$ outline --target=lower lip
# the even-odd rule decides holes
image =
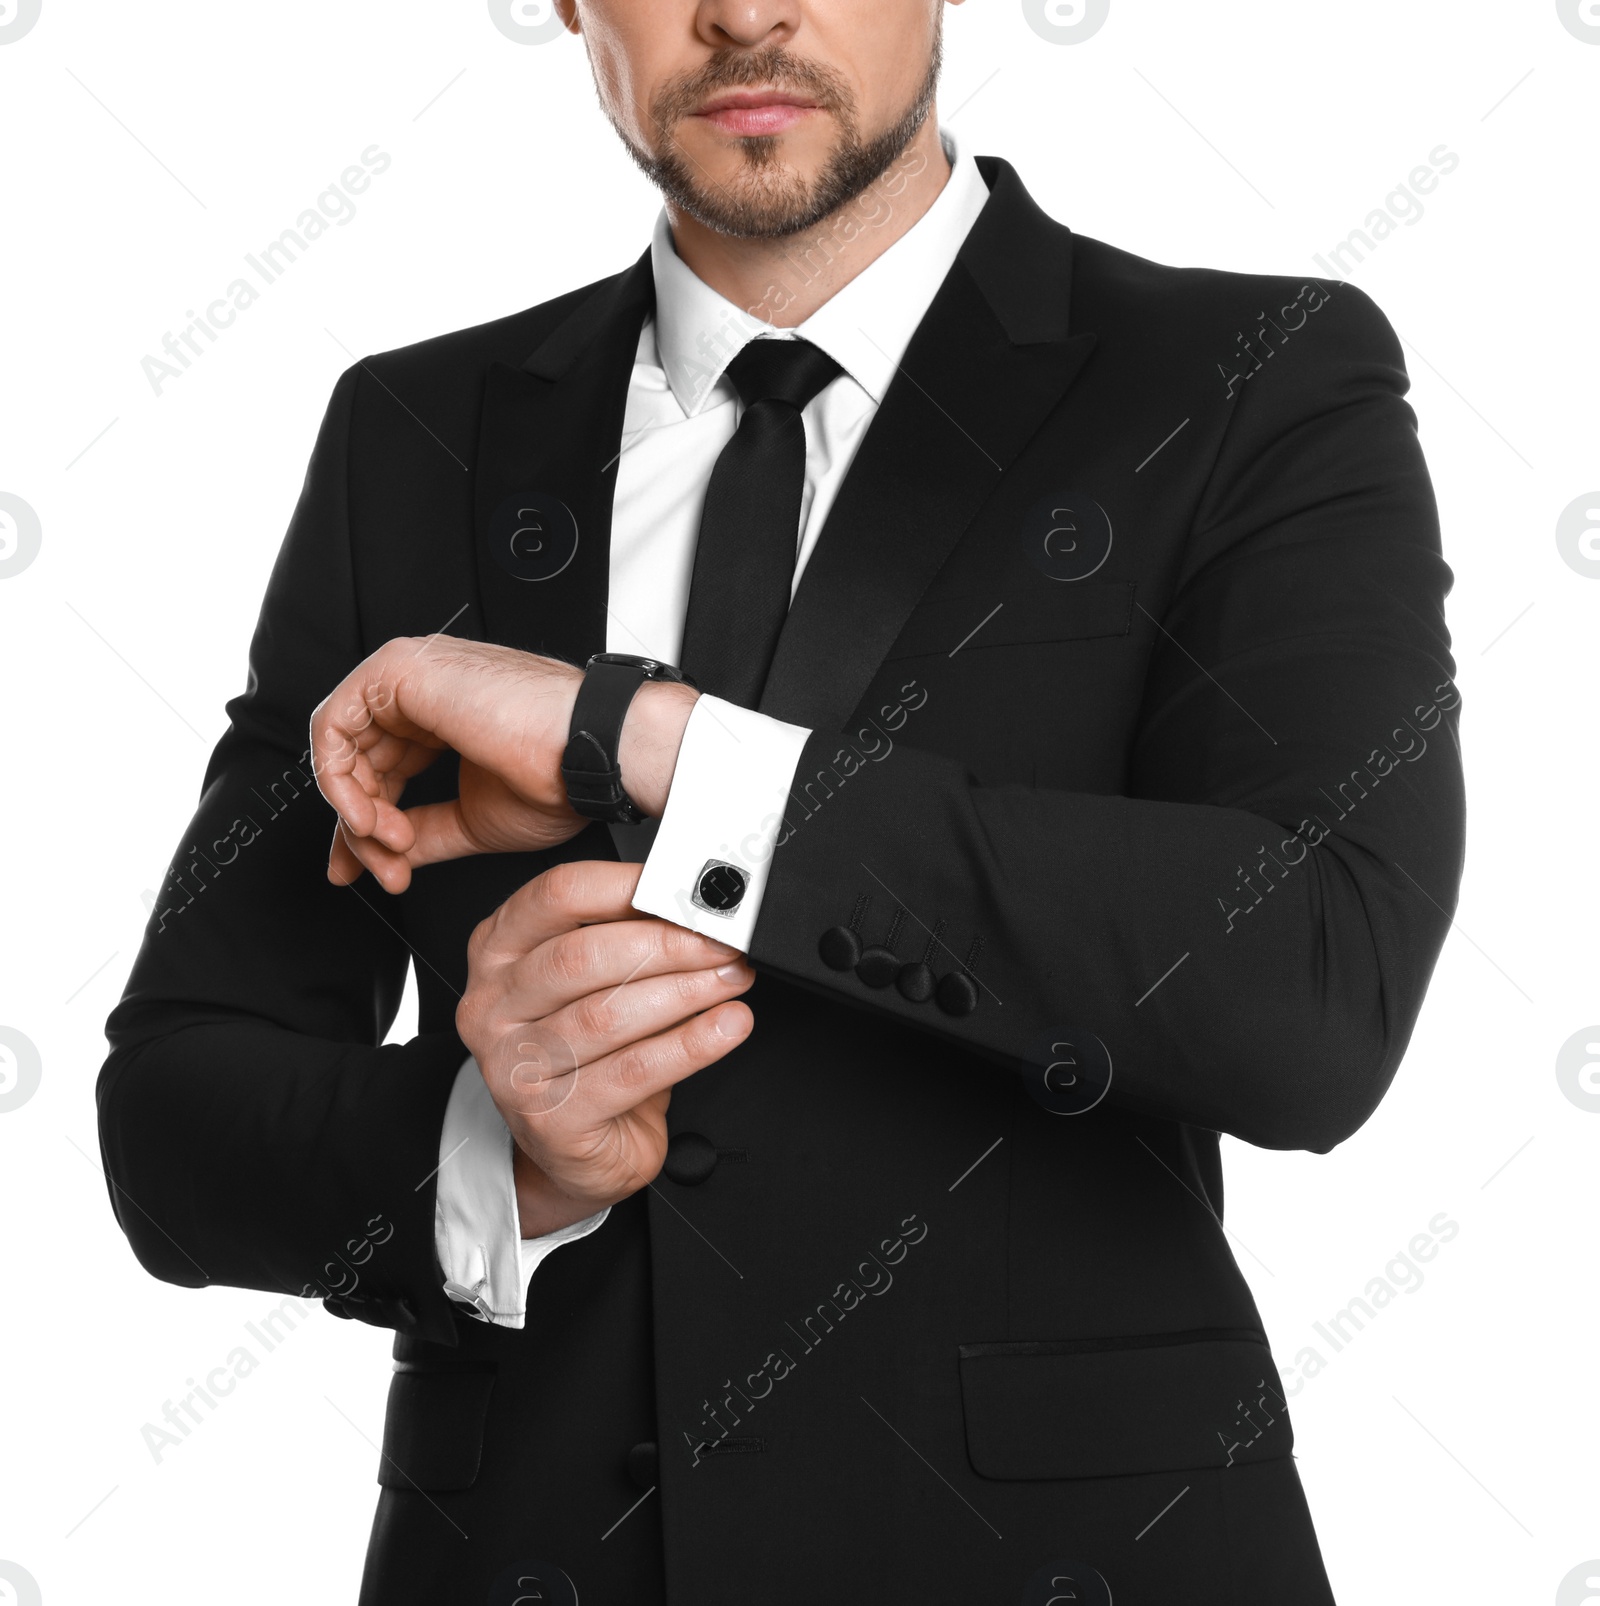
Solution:
[[[798,123],[815,108],[788,104],[767,104],[769,105],[728,107],[699,114],[721,133],[736,136],[770,135],[785,132]]]

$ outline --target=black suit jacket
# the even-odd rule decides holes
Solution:
[[[554,853],[481,858],[422,870],[402,898],[324,881],[331,818],[306,765],[308,714],[353,664],[392,636],[450,631],[575,660],[604,647],[610,507],[631,356],[651,294],[649,263],[521,314],[359,363],[338,382],[262,612],[249,669],[119,1008],[98,1099],[115,1212],[142,1263],[162,1279],[324,1295],[330,1311],[395,1329],[395,1364],[364,1599],[388,1603],[526,1597],[539,1565],[564,1569],[584,1602],[1016,1601],[1040,1566],[1090,1565],[1123,1601],[1305,1602],[1328,1599],[1273,1360],[1223,1229],[1218,1137],[1325,1152],[1362,1125],[1395,1075],[1455,902],[1464,814],[1437,519],[1394,334],[1357,288],[1159,266],[1073,234],[1037,209],[1005,161],[979,159],[991,197],[910,345],[837,500],[793,602],[761,708],[812,728],[752,946],[754,1037],[674,1092],[668,1171],[537,1273],[525,1331],[488,1328],[451,1306],[434,1253],[434,1172],[445,1102],[464,1051],[452,1025],[470,930],[519,885],[557,860],[615,857],[598,825]],[[519,579],[495,514],[532,492],[566,505],[578,538],[559,574]],[[420,988],[420,1034],[382,1047],[412,959]],[[416,801],[454,792],[448,759],[411,785]]]

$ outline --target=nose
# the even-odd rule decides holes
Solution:
[[[720,49],[731,46],[749,49],[782,45],[792,40],[800,25],[800,0],[702,0],[697,9],[696,32],[704,42]]]

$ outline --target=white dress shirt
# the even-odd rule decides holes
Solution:
[[[778,329],[727,301],[678,257],[663,210],[650,247],[657,306],[641,330],[626,405],[610,542],[607,650],[679,661],[702,504],[714,462],[736,429],[742,405],[724,369],[751,338],[805,338],[827,352],[844,370],[802,411],[807,447],[794,580],[798,583],[842,482],[913,335],[989,194],[977,165],[940,131],[952,174],[928,211],[900,239],[793,330]],[[699,698],[687,723],[665,811],[646,856],[633,907],[748,950],[798,758],[809,732],[708,695]],[[521,1239],[512,1165],[512,1140],[472,1057],[459,1070],[443,1122],[435,1234],[448,1294],[497,1326],[524,1327],[528,1281],[546,1254],[599,1228],[607,1211],[540,1238]],[[745,894],[732,915],[711,914],[690,903],[690,891],[712,857],[742,866],[748,878]],[[808,276],[803,254],[816,243],[802,236],[790,252],[791,285]],[[847,259],[851,244],[839,229],[829,236],[829,249]]]

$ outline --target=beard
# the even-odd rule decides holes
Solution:
[[[728,50],[714,57],[701,68],[665,85],[653,99],[648,114],[658,155],[637,147],[613,117],[613,125],[637,164],[670,204],[718,233],[732,237],[779,240],[812,228],[867,190],[903,152],[922,127],[933,105],[942,58],[942,22],[922,84],[901,116],[879,133],[863,137],[854,95],[835,71],[792,55],[779,46],[753,51]],[[780,135],[749,136],[738,141],[739,171],[727,182],[716,182],[677,146],[674,133],[680,122],[713,95],[730,90],[767,87],[804,95],[834,119],[840,134],[821,172],[810,182],[783,163]]]

